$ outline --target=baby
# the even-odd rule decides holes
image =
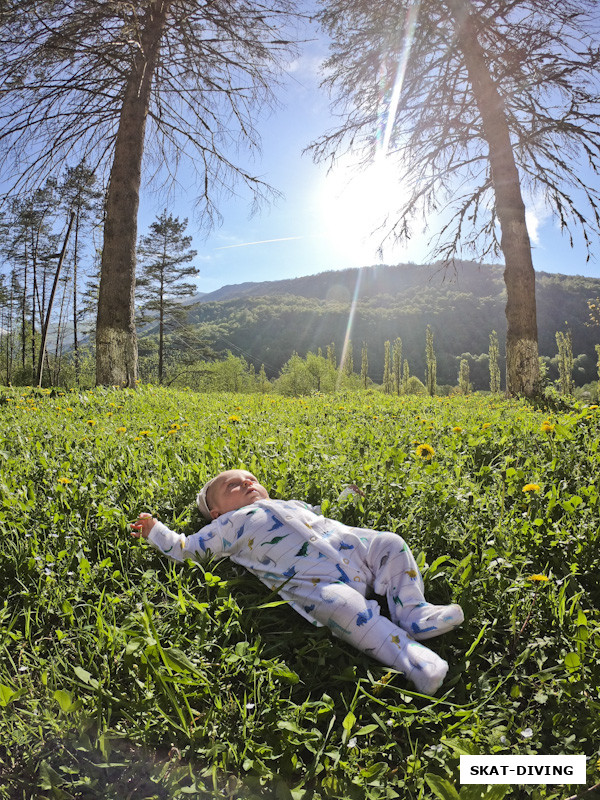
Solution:
[[[432,695],[440,688],[448,669],[448,663],[419,642],[451,630],[462,623],[464,616],[460,605],[437,606],[425,602],[421,575],[411,551],[398,534],[351,527],[322,516],[302,501],[271,500],[267,491],[250,472],[234,469],[221,473],[207,483],[198,494],[197,503],[202,515],[211,522],[198,532],[187,537],[172,531],[145,512],[131,525],[133,537],[143,537],[169,558],[179,561],[204,558],[208,552],[227,557],[246,568],[289,603],[298,613],[317,626],[326,626],[338,637],[386,665],[403,673],[421,693]],[[376,600],[367,598],[370,592],[386,597],[391,619],[380,615],[381,608]]]

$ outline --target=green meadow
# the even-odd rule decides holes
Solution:
[[[289,398],[273,395],[200,394],[145,386],[136,391],[96,390],[86,393],[6,389],[0,396],[0,799],[126,800],[205,798],[274,798],[278,800],[420,798],[483,800],[578,797],[600,782],[600,518],[598,496],[600,409],[581,405],[552,410],[484,395],[444,398],[391,397],[377,392]],[[435,699],[413,692],[404,679],[300,618],[255,578],[225,560],[175,566],[129,534],[129,523],[147,509],[173,528],[190,533],[202,526],[194,498],[200,485],[219,470],[236,467],[252,470],[273,495],[322,503],[324,514],[354,525],[397,532],[408,541],[423,571],[428,600],[461,603],[467,617],[461,629],[427,643],[451,664],[448,678]],[[460,786],[460,754],[587,755],[587,785]],[[346,483],[358,483],[366,497],[337,500]]]

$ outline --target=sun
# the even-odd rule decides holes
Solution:
[[[327,240],[333,252],[349,266],[360,266],[380,260],[378,250],[396,217],[395,213],[402,205],[404,197],[402,187],[397,179],[395,170],[388,160],[380,159],[364,169],[348,160],[341,162],[323,178],[319,191],[318,203],[322,234]],[[383,254],[387,256],[392,244],[387,241]]]

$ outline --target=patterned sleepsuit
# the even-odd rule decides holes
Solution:
[[[402,538],[396,534],[351,527],[319,515],[303,502],[268,499],[225,513],[190,537],[175,533],[158,521],[151,530],[147,541],[170,558],[178,561],[203,558],[208,553],[225,556],[246,568],[289,603],[298,613],[316,625],[328,627],[337,636],[383,663],[404,673],[419,686],[418,672],[433,670],[439,686],[447,669],[447,663],[409,636],[428,632],[409,620],[410,611],[425,604],[422,578],[412,553]],[[379,602],[367,598],[369,591],[386,597],[391,619],[381,616]],[[421,683],[422,690],[435,690],[423,673]]]

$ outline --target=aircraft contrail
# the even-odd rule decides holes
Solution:
[[[300,236],[295,236],[293,237],[285,237],[266,240],[257,241],[232,245],[218,247],[214,249],[230,249],[261,244],[268,243],[285,241],[296,240],[304,238]]]

